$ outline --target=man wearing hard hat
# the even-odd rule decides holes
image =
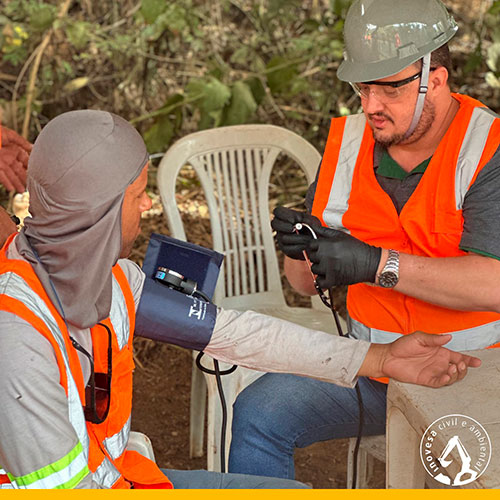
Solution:
[[[356,0],[350,8],[345,21],[345,55],[337,73],[339,79],[349,82],[360,98],[363,114],[333,119],[319,173],[306,198],[309,214],[278,207],[273,224],[281,250],[286,254],[285,270],[290,283],[302,294],[315,294],[311,274],[302,252],[307,252],[318,284],[322,289],[349,284],[347,300],[350,336],[384,344],[416,330],[432,333],[452,333],[450,348],[460,351],[500,346],[500,117],[475,99],[449,91],[451,64],[447,43],[457,31],[457,24],[439,0]],[[290,375],[266,374],[240,395],[235,405],[230,471],[293,478],[293,450],[323,440],[356,436],[359,417],[356,391]],[[364,435],[385,433],[386,381],[363,378],[359,382],[364,411]],[[310,224],[318,238],[294,233],[294,223]]]

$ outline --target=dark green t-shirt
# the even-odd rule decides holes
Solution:
[[[500,146],[493,157],[483,168],[464,197],[463,208],[464,227],[460,245],[461,250],[473,252],[495,258],[500,260]],[[390,156],[384,148],[376,144],[374,151],[374,165],[376,178],[383,189],[390,197],[396,209],[399,214],[407,201],[413,193],[424,173],[430,158],[423,162],[409,173],[405,172]],[[309,187],[305,202],[307,210],[311,211],[316,187],[317,177],[313,184]]]

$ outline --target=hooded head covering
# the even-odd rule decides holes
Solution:
[[[109,112],[90,110],[66,112],[48,123],[35,141],[29,160],[27,185],[30,196],[30,218],[25,219],[25,226],[17,239],[18,250],[33,266],[51,300],[68,322],[80,328],[91,327],[109,315],[112,292],[112,267],[118,260],[121,249],[121,208],[126,188],[138,177],[148,160],[145,144],[138,132],[122,118]]]

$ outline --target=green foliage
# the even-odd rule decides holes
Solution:
[[[231,100],[225,111],[224,122],[225,125],[235,125],[247,123],[253,115],[257,109],[258,105],[253,95],[251,88],[244,81],[238,81],[233,85],[231,93]]]
[[[65,29],[66,35],[69,42],[76,50],[81,50],[87,45],[90,40],[91,36],[92,25],[90,23],[83,21],[70,21],[66,24]]]
[[[21,24],[15,23],[10,23],[7,19],[2,16],[0,22],[3,26],[0,39],[3,56],[3,61],[16,65],[20,64],[27,56],[26,41],[29,36],[28,33]]]
[[[297,64],[282,56],[275,56],[270,60],[266,66],[267,80],[268,86],[272,93],[276,95],[285,93],[290,91],[295,79],[299,73]]]
[[[231,97],[231,89],[215,77],[211,76],[205,79],[193,80],[188,83],[186,90],[188,99],[193,102],[200,114],[200,118],[198,124],[199,128],[203,129],[220,126],[224,107],[229,101]]]
[[[203,128],[255,122],[273,123],[296,131],[322,149],[331,117],[357,112],[359,104],[348,85],[336,79],[335,72],[343,56],[342,33],[345,15],[352,0],[307,1],[303,0],[139,0],[88,0],[72,3],[68,14],[62,18],[57,17],[62,0],[4,0],[0,17],[0,49],[2,53],[2,72],[12,76],[0,89],[0,100],[10,112],[10,120],[23,120],[28,78],[35,51],[46,34],[53,33],[50,43],[45,49],[37,75],[33,101],[30,106],[32,139],[50,118],[69,109],[90,107],[111,110],[132,121],[144,136],[151,153],[164,151],[178,136]],[[467,26],[465,32],[476,45],[459,54],[456,86],[496,109],[498,100],[500,39],[500,0],[494,0],[481,22]],[[21,69],[28,62],[24,76],[14,85]],[[485,95],[484,78],[491,87]]]
[[[330,0],[330,4],[332,10],[336,16],[343,20],[344,19],[346,14],[349,7],[353,2],[353,0]]]
[[[144,139],[149,151],[158,152],[164,149],[165,144],[169,144],[182,125],[182,106],[184,102],[184,96],[180,94],[175,94],[169,98],[165,104],[158,112],[159,117],[155,122],[144,134]]]
[[[495,0],[490,8],[487,12],[485,18],[485,25],[489,28],[491,37],[494,43],[500,43],[500,25],[499,21],[500,17],[500,0]]]
[[[56,6],[41,2],[37,4],[29,4],[29,22],[32,29],[36,32],[42,32],[49,28],[52,24],[56,18],[57,10]]]
[[[500,17],[500,0],[496,0],[488,11],[485,17],[485,23],[490,32],[492,43],[488,48],[486,54],[486,63],[490,71],[487,72],[485,78],[487,84],[494,89],[500,90],[500,25],[498,21]]]
[[[150,24],[154,23],[157,18],[163,13],[166,8],[167,4],[164,0],[142,0],[141,3],[140,11],[146,23]]]

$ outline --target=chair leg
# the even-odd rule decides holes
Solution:
[[[354,455],[357,438],[350,438],[349,441],[347,470],[347,488],[352,489],[360,489],[367,488],[370,476],[372,475],[373,467],[373,457],[366,452],[361,445],[358,451],[357,464],[357,471],[356,484],[353,484],[354,476],[353,478],[354,470]]]
[[[191,383],[190,416],[190,458],[203,456],[204,449],[203,445],[207,390],[206,382],[203,374],[196,366],[193,361]]]

